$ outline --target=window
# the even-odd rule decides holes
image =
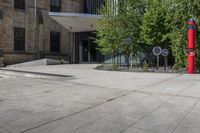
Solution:
[[[21,9],[25,10],[25,0],[14,0],[14,8],[17,9]]]
[[[3,11],[1,6],[0,9],[0,19],[3,19]]]
[[[95,14],[99,14],[99,12],[100,8],[104,5],[105,1],[106,0],[85,0],[85,13]]]
[[[60,52],[60,32],[50,32],[50,51],[53,52]]]
[[[14,50],[17,51],[25,51],[25,29],[23,28],[14,28]]]
[[[60,12],[61,10],[61,4],[60,0],[50,0],[50,11],[53,12]]]

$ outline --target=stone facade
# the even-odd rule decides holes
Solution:
[[[49,17],[48,13],[50,12],[50,0],[37,0],[37,8],[41,13],[43,17],[43,24],[37,24],[37,30],[34,29],[34,0],[25,0],[26,2],[25,6],[25,10],[17,9],[14,8],[14,0],[0,0],[0,5],[2,9],[3,13],[3,18],[0,24],[0,50],[3,50],[4,54],[4,61],[6,65],[10,64],[22,62],[35,59],[34,53],[37,53],[37,58],[43,58],[47,56],[53,58],[63,58],[69,61],[70,59],[70,35],[66,29],[61,26]],[[84,5],[83,0],[61,0],[61,12],[82,13],[84,10]],[[25,51],[21,52],[16,52],[14,49],[14,27],[18,27],[25,28]],[[50,31],[60,32],[61,38],[60,48],[60,52],[55,54],[50,52]],[[36,32],[36,37],[35,34],[35,30]]]

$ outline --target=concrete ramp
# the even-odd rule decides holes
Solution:
[[[12,65],[6,67],[16,67],[31,66],[37,66],[52,65],[67,64],[69,64],[69,62],[67,61],[62,60],[50,59],[45,59],[47,58],[43,59],[37,60],[21,63]]]

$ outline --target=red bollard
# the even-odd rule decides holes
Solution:
[[[194,74],[195,70],[195,64],[196,50],[195,46],[196,40],[196,25],[195,20],[191,18],[188,23],[189,24],[188,31],[188,74]]]

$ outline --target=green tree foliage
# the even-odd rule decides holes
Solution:
[[[113,0],[106,0],[106,6],[101,10],[102,19],[97,22],[97,37],[96,41],[100,47],[101,52],[105,54],[110,54],[114,57],[119,50],[125,55],[129,55],[132,47],[125,45],[124,39],[128,37],[132,38],[133,42],[132,44],[133,52],[142,51],[146,49],[152,50],[152,47],[158,45],[164,48],[170,49],[174,62],[174,68],[178,69],[187,67],[187,32],[188,22],[189,18],[194,18],[197,23],[197,58],[198,56],[197,63],[198,69],[200,64],[200,28],[198,27],[200,20],[200,0],[120,0],[120,3],[116,4],[113,4]]]
[[[166,22],[167,8],[163,2],[162,0],[149,0],[148,3],[148,10],[146,14],[145,14],[142,22],[142,26],[141,29],[142,29],[141,33],[141,37],[145,44],[153,47],[158,45],[159,46],[164,47],[166,48],[169,44],[169,39],[167,35],[169,33],[169,29],[166,27],[165,22]]]
[[[162,47],[170,48],[172,52],[172,55],[174,59],[174,68],[177,69],[182,68],[186,68],[187,66],[187,28],[188,24],[187,23],[190,17],[191,18],[195,18],[197,22],[197,26],[199,22],[200,12],[200,0],[148,0],[148,8],[147,12],[144,17],[142,25],[142,28],[141,37],[147,46],[148,45],[153,46],[158,45]],[[200,36],[197,36],[197,44],[199,44],[200,40]],[[197,50],[199,55],[200,50],[199,45],[197,45]],[[200,58],[198,54],[197,64],[199,64],[200,62]],[[199,29],[197,29],[197,34],[199,33]]]
[[[186,68],[187,66],[187,29],[188,25],[187,23],[190,17],[196,19],[197,25],[199,25],[200,15],[200,0],[170,0],[172,1],[168,1],[168,12],[167,16],[168,26],[171,30],[168,35],[169,35],[172,45],[171,45],[173,56],[175,61],[174,68],[177,69],[182,68]],[[200,50],[199,43],[200,45],[200,35],[199,37],[200,30],[198,27],[197,29],[197,53],[199,54]],[[199,68],[198,64],[200,63],[200,56],[198,55],[197,62],[197,68]]]
[[[119,41],[120,46],[119,47],[124,55],[129,55],[131,51],[134,53],[135,53],[138,51],[140,51],[140,34],[141,28],[142,18],[145,12],[146,6],[145,2],[141,0],[128,0],[126,1],[125,1],[120,4],[120,8],[119,13],[116,17],[118,18],[118,23],[120,30],[120,37]],[[124,39],[127,38],[131,38],[132,40],[132,44],[128,46],[125,42]]]
[[[119,31],[116,30],[119,30],[115,27],[117,27],[116,18],[113,13],[114,11],[113,5],[111,1],[112,0],[107,0],[106,3],[106,5],[102,8],[101,13],[102,17],[101,19],[97,21],[96,26],[96,32],[97,36],[96,41],[99,46],[99,49],[102,54],[107,55],[112,55],[110,56],[114,57],[117,51],[117,47],[118,41],[117,43]]]
[[[119,52],[125,55],[129,55],[131,51],[131,46],[126,44],[125,43],[125,39],[129,37],[133,40],[132,47],[134,53],[138,50],[138,44],[140,36],[140,27],[142,19],[142,17],[145,11],[145,2],[142,0],[129,0],[123,1],[123,0],[118,3],[112,3],[115,1],[111,0],[106,0],[106,4],[101,11],[102,19],[96,22],[97,33],[97,37],[96,41],[100,48],[100,51],[104,54],[110,54],[114,57],[115,56],[117,52]]]

